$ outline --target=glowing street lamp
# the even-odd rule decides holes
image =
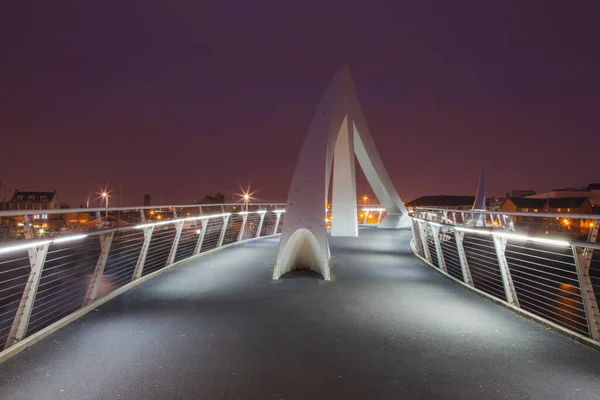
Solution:
[[[110,192],[105,185],[105,188],[100,190],[98,199],[104,200],[105,204],[106,211],[105,212],[105,218],[107,222],[108,220],[108,210],[109,204]]]
[[[250,185],[251,184],[249,184],[246,190],[245,190],[240,187],[242,193],[236,193],[237,196],[240,196],[240,200],[237,201],[242,201],[243,205],[245,205],[245,209],[246,213],[248,210],[248,206],[251,202],[251,200],[255,200],[256,199],[252,196],[257,192],[251,192]],[[242,205],[242,210],[244,210],[244,208]]]
[[[366,205],[368,200],[368,197],[365,193],[362,197],[364,204],[365,205]]]

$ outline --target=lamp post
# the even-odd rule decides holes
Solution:
[[[109,197],[107,192],[105,191],[104,190],[101,194],[102,198],[106,199],[105,200],[105,209],[106,207],[105,213],[105,218],[107,223],[108,221],[108,211]]]

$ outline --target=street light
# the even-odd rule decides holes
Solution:
[[[246,213],[248,210],[248,205],[250,204],[251,200],[256,200],[253,196],[256,191],[252,192],[251,191],[250,186],[249,184],[246,190],[240,187],[242,193],[237,193],[236,195],[240,196],[240,200],[238,200],[243,202],[242,209],[243,211],[244,209],[244,204]]]
[[[368,197],[365,193],[365,196],[364,194],[362,198],[365,206],[367,203]]]

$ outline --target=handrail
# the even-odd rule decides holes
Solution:
[[[555,213],[531,212],[511,212],[499,210],[488,210],[462,209],[452,209],[428,207],[416,207],[412,210],[427,211],[438,211],[452,213],[452,212],[459,213],[478,214],[495,215],[522,216],[547,218],[567,217],[575,219],[587,219],[600,220],[600,214],[578,214],[565,212]]]
[[[176,209],[206,207],[240,207],[245,206],[239,202],[237,203],[200,204],[170,205],[140,206],[112,207],[77,208],[63,209],[44,209],[22,210],[18,210],[0,211],[0,217],[8,217],[37,214],[60,214],[83,213],[101,212],[124,211],[149,210]],[[251,207],[272,207],[281,206],[285,207],[285,203],[277,202],[271,203],[253,203],[248,205]]]
[[[600,347],[600,283],[594,280],[600,273],[600,258],[594,252],[600,250],[600,244],[595,243],[598,225],[592,226],[587,241],[575,240],[568,241],[561,238],[523,234],[515,232],[510,226],[491,226],[484,223],[456,224],[449,220],[440,222],[417,217],[413,214],[411,218],[412,239],[410,248],[418,257],[441,273],[465,285],[470,288],[531,317],[565,332],[574,338]],[[437,209],[449,213],[460,211],[456,210]],[[470,210],[465,212],[479,214],[479,210]],[[522,214],[539,216],[539,213],[517,213]],[[426,214],[432,209],[419,209]],[[487,213],[503,215],[502,211]],[[585,215],[584,219],[589,219],[589,215]]]
[[[33,333],[54,325],[73,315],[78,316],[105,297],[132,287],[141,281],[169,268],[180,261],[234,244],[280,234],[286,210],[279,208],[282,204],[274,204],[275,209],[217,213],[182,217],[149,222],[143,221],[126,226],[70,233],[40,238],[30,237],[24,240],[15,240],[0,244],[0,346],[4,341],[6,350]]]

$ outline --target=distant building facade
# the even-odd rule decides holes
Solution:
[[[151,196],[149,194],[145,194],[143,198],[143,205],[146,206],[151,206]]]
[[[407,209],[411,210],[417,207],[442,208],[453,209],[471,209],[475,200],[475,196],[442,195],[437,196],[423,196],[405,204]]]
[[[542,199],[551,198],[588,198],[592,206],[600,207],[600,183],[593,183],[588,185],[584,188],[572,188],[556,189],[545,193],[541,193],[532,195],[528,195],[527,197],[532,198]]]
[[[536,192],[532,190],[513,190],[511,191],[506,193],[506,198],[518,198],[530,196],[536,194]]]
[[[566,214],[570,213],[575,214],[591,214],[593,208],[588,198],[584,197],[547,198],[507,198],[500,208],[501,211],[512,212],[533,212],[556,213]]]
[[[60,209],[60,200],[56,191],[51,192],[23,191],[16,190],[8,204],[8,210],[39,210]]]
[[[589,232],[591,220],[570,218],[568,214],[592,214],[594,210],[592,205],[587,197],[583,197],[529,198],[518,197],[514,198],[507,198],[500,208],[500,211],[509,212],[546,213],[557,213],[556,218],[529,216],[512,216],[513,223],[520,225],[519,230],[521,231],[525,230],[531,233],[566,230],[580,234],[584,234]]]

